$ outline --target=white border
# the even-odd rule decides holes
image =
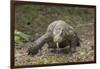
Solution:
[[[91,5],[96,5],[96,0],[80,0],[82,1],[78,0],[18,0],[21,1],[32,1],[43,2],[56,3],[61,3],[74,4],[82,4],[80,5],[84,4],[82,5],[88,5],[86,4]]]

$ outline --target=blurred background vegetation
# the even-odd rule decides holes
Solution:
[[[81,7],[75,6],[77,7],[72,6],[74,7],[68,6],[58,6],[54,5],[56,6],[50,5],[44,5],[40,4],[42,5],[16,5],[15,8],[15,44],[18,45],[26,41],[33,40],[34,40],[39,37],[45,33],[47,28],[50,23],[56,20],[63,20],[67,23],[68,23],[74,27],[74,28],[78,26],[76,25],[92,22],[94,22],[95,13],[95,9],[90,7]]]

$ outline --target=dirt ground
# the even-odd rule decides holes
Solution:
[[[81,42],[81,46],[79,47],[77,47],[76,52],[70,54],[70,51],[67,53],[58,52],[60,53],[54,53],[50,52],[48,48],[46,47],[49,45],[45,44],[42,49],[43,50],[39,50],[38,54],[37,54],[34,56],[27,55],[27,49],[31,46],[29,45],[33,42],[27,42],[23,44],[21,44],[23,45],[19,47],[21,48],[19,48],[15,46],[15,66],[28,65],[44,64],[49,64],[58,63],[62,63],[77,62],[83,62],[94,61],[95,59],[95,40],[94,27],[94,23],[86,23],[88,24],[84,23],[86,24],[78,24],[76,28],[74,29],[77,31],[79,38],[80,36]]]

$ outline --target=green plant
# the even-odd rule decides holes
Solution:
[[[15,34],[14,32],[15,38],[15,43],[18,44],[22,43],[23,41],[27,41],[29,39],[28,35],[25,34],[19,31],[15,30]]]

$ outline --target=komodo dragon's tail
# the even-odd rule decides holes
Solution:
[[[49,37],[49,34],[47,33],[45,34],[39,38],[35,41],[33,42],[33,46],[29,48],[27,52],[28,52],[28,55],[32,55],[33,56],[38,53],[38,50],[42,48],[41,47],[45,44]]]

